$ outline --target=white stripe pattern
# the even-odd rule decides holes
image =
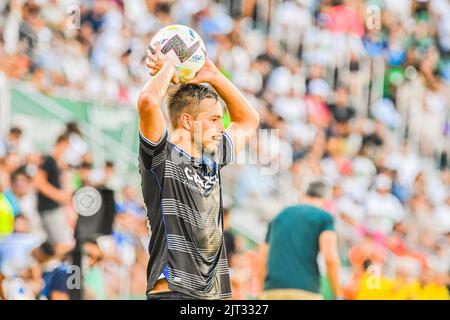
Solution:
[[[214,226],[214,221],[216,217],[212,215],[210,215],[203,217],[201,213],[180,202],[179,200],[175,199],[163,199],[162,203],[164,210],[164,214],[172,215],[176,215],[181,218],[186,222],[198,228],[204,229],[210,227]]]
[[[169,160],[167,160],[165,170],[164,177],[173,179],[183,184],[187,187],[194,191],[195,191],[200,194],[203,195],[202,190],[193,182],[187,179],[180,167],[179,167],[173,162]]]
[[[167,152],[166,150],[163,150],[161,153],[154,157],[153,156],[152,163],[152,168],[154,168],[160,165],[164,162]]]
[[[210,256],[206,256],[211,253],[207,250],[195,247],[192,243],[188,241],[182,236],[172,234],[168,234],[167,239],[168,249],[171,250],[179,251],[191,254],[195,259],[200,260],[205,260],[210,263],[214,261],[216,254]]]
[[[140,146],[148,155],[153,156],[154,156],[154,153],[156,151],[147,147],[142,143],[140,143]]]

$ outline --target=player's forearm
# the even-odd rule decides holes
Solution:
[[[149,107],[161,106],[163,99],[166,94],[171,81],[176,71],[174,66],[169,64],[165,64],[159,72],[151,79],[147,82],[141,92],[139,97],[138,106],[140,111],[144,110]]]
[[[331,286],[336,297],[341,297],[342,295],[339,279],[340,263],[339,258],[337,255],[334,257],[329,258],[331,259],[326,260],[327,273]]]
[[[262,292],[263,290],[264,292],[265,277],[266,279],[267,269],[267,264],[268,256],[269,246],[267,243],[263,243],[265,244],[262,244],[259,250],[260,264],[259,273],[258,277],[260,282]]]
[[[251,105],[241,92],[236,88],[234,84],[223,75],[219,73],[209,82],[224,101],[230,114],[230,118],[232,122],[241,123],[245,123],[248,127],[256,130],[259,125],[260,118],[258,113]]]

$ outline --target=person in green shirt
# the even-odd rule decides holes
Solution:
[[[337,250],[337,239],[334,229],[334,218],[322,208],[330,193],[329,187],[323,182],[318,180],[309,184],[306,195],[301,204],[286,208],[274,218],[269,227],[266,240],[262,250],[263,268],[261,275],[264,280],[264,291],[260,298],[271,300],[282,300],[323,299],[320,293],[320,273],[317,261],[318,253],[322,254],[326,265],[328,278],[336,298],[341,297],[341,290],[339,286],[339,278],[340,262]]]

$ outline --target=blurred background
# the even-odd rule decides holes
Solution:
[[[236,164],[225,168],[222,174],[226,211],[226,243],[229,256],[234,299],[256,299],[261,292],[259,247],[265,238],[268,224],[284,207],[297,203],[308,182],[315,177],[324,177],[333,185],[333,198],[326,207],[335,217],[342,266],[341,281],[347,299],[449,299],[450,275],[450,123],[450,2],[446,0],[332,0],[186,0],[172,1],[142,0],[5,0],[0,2],[0,299],[145,299],[148,234],[137,166],[138,126],[135,104],[140,90],[149,77],[144,60],[147,45],[153,34],[163,26],[176,23],[192,26],[204,39],[208,55],[251,101],[261,116],[261,129],[277,129],[280,139],[276,147],[257,142],[243,152],[246,157],[258,160],[259,165]],[[78,215],[70,199],[74,192],[85,186],[95,187],[104,201],[98,220]],[[73,266],[81,266],[82,289],[73,293],[61,288]],[[53,200],[42,195],[48,192],[48,181],[60,180]],[[361,279],[376,275],[377,289],[368,288]],[[328,283],[324,275],[322,288],[325,298],[332,299]],[[276,174],[262,174],[261,169],[276,165]],[[45,213],[59,211],[63,220]]]

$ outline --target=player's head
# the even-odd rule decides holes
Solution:
[[[308,186],[306,191],[304,200],[307,202],[314,204],[320,207],[324,205],[325,201],[329,200],[331,196],[331,189],[328,183],[322,180],[315,180],[311,182],[310,182]]]
[[[215,153],[223,136],[224,128],[222,121],[223,113],[222,108],[219,102],[217,93],[209,86],[197,84],[182,84],[174,93],[169,96],[168,103],[168,110],[172,126],[176,130],[182,130],[189,134],[189,137],[202,152]]]

